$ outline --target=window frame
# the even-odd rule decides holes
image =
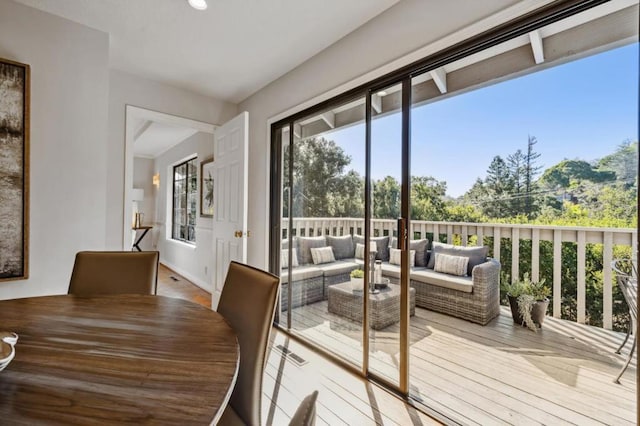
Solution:
[[[195,229],[196,228],[197,212],[198,179],[197,162],[197,154],[171,166],[172,173],[171,206],[171,240],[195,246],[197,241]],[[195,181],[195,185],[193,193],[194,212],[195,212],[193,227],[193,240],[189,240],[189,213],[190,209],[189,200],[189,180],[193,178]],[[185,183],[184,192],[178,195],[176,193],[176,169],[185,166],[186,173],[183,179]],[[185,223],[176,223],[176,201],[179,196],[185,196],[185,205],[180,210],[184,209]],[[180,230],[175,227],[186,226],[187,238],[181,238],[175,234],[177,230],[180,235]],[[189,163],[193,164],[194,173],[192,176],[189,172]]]

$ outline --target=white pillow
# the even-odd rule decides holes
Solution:
[[[469,257],[448,255],[439,253],[435,253],[434,271],[459,276],[466,276],[469,258]]]
[[[401,261],[401,251],[400,249],[390,248],[390,259],[389,263],[392,264],[396,265],[400,265]],[[414,267],[415,265],[415,258],[416,252],[415,250],[411,250],[409,251],[410,259],[410,267]]]
[[[330,246],[325,246],[327,247],[310,248],[312,259],[314,264],[322,264],[326,263],[335,262],[335,256],[334,258],[333,248]]]
[[[364,248],[364,244],[358,243],[356,243],[355,256],[358,259],[364,259],[364,255],[365,251]],[[377,243],[375,242],[370,242],[371,251],[377,251]]]
[[[289,266],[288,261],[289,263],[288,254],[289,249],[282,249],[281,251],[281,255],[280,264],[282,269],[287,269]],[[297,250],[294,249],[292,252],[292,260],[291,258],[292,267],[297,267],[299,266],[297,256]]]

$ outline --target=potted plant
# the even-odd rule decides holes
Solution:
[[[501,286],[502,290],[506,292],[511,310],[514,323],[523,325],[534,331],[541,327],[545,317],[549,302],[550,289],[544,285],[546,281],[543,279],[538,282],[531,281],[528,273],[525,273],[522,280],[517,280],[509,284],[503,282]]]
[[[356,269],[350,272],[350,280],[353,292],[354,291],[363,291],[364,285],[364,271],[360,269]]]

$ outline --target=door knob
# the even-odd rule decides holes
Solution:
[[[238,238],[242,238],[243,236],[250,237],[252,232],[248,231],[245,233],[243,231],[235,231],[234,233],[234,237]]]

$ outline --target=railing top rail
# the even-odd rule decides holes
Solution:
[[[460,222],[432,221],[412,220],[411,223],[426,224],[451,225],[455,226],[490,227],[508,228],[535,229],[577,231],[600,232],[625,233],[635,233],[638,231],[633,228],[613,228],[599,227],[577,226],[551,225],[521,224],[494,223],[486,222]],[[363,218],[344,218],[316,217],[312,218],[306,217],[294,217],[293,221],[323,221],[327,222],[334,221],[363,221]],[[395,222],[395,219],[372,219],[373,222]],[[290,218],[283,218],[282,221],[288,221]]]

